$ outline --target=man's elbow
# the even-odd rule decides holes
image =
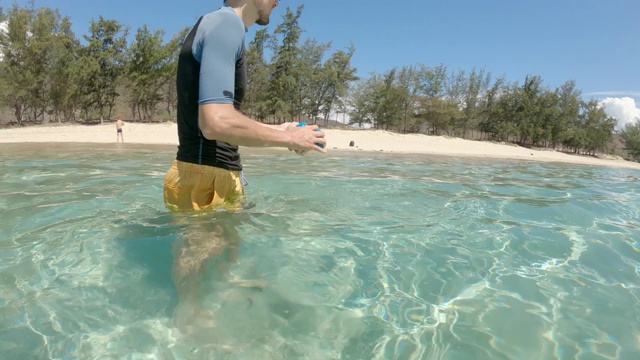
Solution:
[[[220,125],[221,121],[214,116],[213,118],[201,119],[199,124],[200,130],[204,138],[208,140],[222,140],[221,137],[223,133],[222,126]]]
[[[230,115],[223,111],[202,111],[200,114],[199,126],[203,136],[209,140],[216,140],[225,141],[229,123],[231,119]]]

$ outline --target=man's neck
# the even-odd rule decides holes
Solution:
[[[248,5],[248,0],[227,0],[226,5],[232,8],[238,15],[242,20],[244,24],[246,29],[250,28],[256,22],[257,18],[256,10]]]

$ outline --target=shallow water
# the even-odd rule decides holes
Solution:
[[[217,212],[194,216],[174,216],[163,208],[162,181],[175,152],[172,148],[105,145],[44,145],[29,147],[1,145],[0,162],[0,349],[2,359],[549,359],[640,359],[640,171],[540,163],[381,154],[343,153],[297,157],[289,154],[253,152],[244,156],[247,193],[254,206],[236,214]],[[243,288],[217,279],[218,258],[212,262],[203,278],[202,301],[215,315],[216,327],[185,338],[172,327],[172,313],[179,300],[171,276],[175,250],[187,234],[209,234],[216,225],[232,228],[242,240],[239,261],[229,269],[238,278],[265,281],[266,289]]]

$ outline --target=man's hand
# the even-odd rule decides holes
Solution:
[[[299,155],[304,155],[310,150],[314,150],[323,153],[327,152],[324,147],[317,146],[316,144],[323,144],[326,148],[326,142],[324,132],[316,130],[320,128],[316,125],[311,125],[302,127],[298,127],[299,123],[297,122],[287,122],[276,125],[262,123],[258,123],[265,127],[285,132],[292,132],[291,137],[294,141],[294,146],[289,146],[288,149]]]
[[[322,153],[326,153],[326,149],[315,144],[322,144],[326,146],[326,142],[324,132],[316,130],[320,127],[316,125],[305,126],[303,127],[298,127],[299,123],[297,122],[288,122],[281,124],[285,131],[293,131],[301,133],[294,136],[301,141],[298,142],[299,148],[294,148],[290,147],[289,150],[293,151],[297,154],[302,156],[308,152],[309,144],[313,140],[312,146],[314,150]]]
[[[282,131],[286,131],[291,127],[295,128],[296,127],[297,127],[299,123],[297,122],[285,122],[276,126],[277,129]],[[308,150],[295,150],[289,147],[289,151],[293,151],[297,154],[302,156],[308,152]]]
[[[285,131],[289,130],[290,127],[294,128],[298,126],[299,123],[297,122],[286,122],[282,124],[280,124],[280,126],[283,131]],[[308,152],[308,150],[294,150],[291,148],[289,148],[290,151],[294,151],[297,154],[301,156],[302,156]]]
[[[286,131],[295,133],[293,137],[295,140],[295,146],[288,148],[300,155],[304,155],[311,149],[322,153],[326,153],[326,141],[324,132],[317,130],[320,128],[316,125],[310,125],[302,127],[298,127],[298,122],[292,122],[286,127]],[[325,145],[323,147],[316,145],[319,144]]]

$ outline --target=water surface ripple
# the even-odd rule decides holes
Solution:
[[[180,217],[166,212],[162,200],[162,182],[174,150],[99,146],[95,148],[55,145],[18,152],[7,144],[0,156],[0,349],[3,359],[560,359],[640,359],[640,172],[634,170],[526,162],[380,154],[345,153],[300,157],[284,154],[244,155],[247,192],[254,206],[235,214],[220,212]],[[203,280],[203,302],[215,315],[216,327],[186,339],[172,327],[172,313],[179,301],[171,277],[175,246],[192,231],[207,235],[220,223],[231,224],[242,241],[239,260],[229,270],[234,278],[263,280],[268,287],[260,290],[235,286],[216,280],[218,260],[213,261]]]

